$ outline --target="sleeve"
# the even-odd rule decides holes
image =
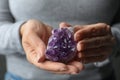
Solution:
[[[116,39],[116,43],[115,46],[113,47],[113,51],[112,54],[110,55],[110,58],[107,59],[101,62],[96,62],[94,64],[96,67],[101,67],[111,62],[113,62],[114,58],[117,58],[115,56],[119,57],[120,56],[119,54],[118,51],[120,51],[119,49],[120,49],[120,6],[117,12],[117,14],[115,16],[113,20],[113,22],[111,26],[111,32],[112,32],[112,34],[115,38]],[[119,55],[119,56],[118,55]]]
[[[120,48],[120,8],[119,6],[119,10],[116,16],[112,26],[111,29],[112,33],[116,40],[116,44],[114,48],[114,50],[115,54]]]
[[[8,0],[0,0],[0,54],[6,54],[4,55],[15,53],[23,53],[24,55],[24,51],[21,44],[19,32],[20,26],[26,21],[20,21],[16,22],[10,11],[9,6]]]
[[[111,60],[114,71],[116,78],[116,80],[120,80],[120,9],[119,7],[119,11],[117,15],[116,16],[114,24],[112,26],[112,33],[114,37],[115,37],[117,42],[114,48],[114,52],[113,53],[110,57],[110,61]]]

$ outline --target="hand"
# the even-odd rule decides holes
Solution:
[[[22,43],[24,50],[26,54],[27,60],[31,63],[39,68],[50,71],[54,73],[65,74],[73,74],[77,73],[83,68],[82,64],[79,63],[75,61],[68,64],[65,64],[57,62],[53,62],[45,59],[45,53],[46,47],[49,37],[50,37],[52,28],[49,26],[39,21],[35,20],[30,20],[28,21],[24,24],[21,26],[20,32],[22,39]]]
[[[110,26],[106,24],[102,23],[97,23],[99,24],[84,25],[80,26],[80,25],[75,26],[74,31],[75,32],[74,37],[75,41],[77,41],[77,45],[78,55],[79,60],[84,63],[88,63],[102,61],[106,59],[110,54],[111,52],[112,54],[112,48],[115,43],[116,42],[114,37],[112,35]]]

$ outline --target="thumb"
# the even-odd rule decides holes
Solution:
[[[71,27],[71,25],[65,22],[61,22],[59,25],[60,28],[64,28]]]
[[[39,45],[36,49],[37,54],[37,58],[38,62],[43,62],[45,60],[45,56],[46,46],[44,42],[40,39],[39,40]]]
[[[36,53],[36,57],[38,62],[43,62],[45,59],[45,54],[46,46],[42,39],[36,34],[34,33],[32,33],[29,38],[30,45],[31,44],[34,48]]]

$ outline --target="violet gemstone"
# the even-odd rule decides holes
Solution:
[[[76,42],[74,40],[73,34],[69,29],[65,28],[58,28],[60,29],[55,29],[52,31],[52,35],[49,39],[46,52],[46,58],[52,61],[54,61],[66,63],[73,59],[75,57],[76,53]]]

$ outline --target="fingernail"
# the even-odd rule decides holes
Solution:
[[[66,71],[68,69],[66,68],[61,68],[60,71]]]

